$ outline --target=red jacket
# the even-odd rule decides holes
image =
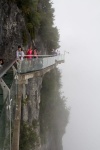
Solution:
[[[33,50],[32,49],[28,49],[27,53],[25,54],[27,55],[31,55],[26,57],[28,58],[32,58],[34,56],[30,56],[33,54]]]

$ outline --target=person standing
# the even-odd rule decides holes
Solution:
[[[21,60],[22,61],[24,57],[25,54],[24,53],[21,47],[22,46],[18,46],[18,50],[16,52],[16,56],[17,60]]]
[[[38,58],[38,53],[36,48],[34,48],[34,58]]]
[[[33,59],[33,52],[32,45],[30,45],[26,53],[26,56],[28,64],[27,70],[30,71],[33,69],[34,63],[32,57]]]
[[[17,49],[16,54],[17,62],[16,60],[18,71],[19,72],[21,72],[23,67],[22,66],[23,59],[25,54],[24,53],[21,47],[22,46],[18,46],[18,51]]]
[[[26,54],[27,56],[25,57],[31,59],[33,56],[32,57],[33,53],[32,46],[29,46],[29,48]]]

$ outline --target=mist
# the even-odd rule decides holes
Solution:
[[[83,0],[85,1],[79,0],[63,0],[61,1],[53,0],[53,6],[55,9],[55,24],[58,28],[60,33],[60,41],[61,49],[60,47],[61,54],[64,50],[69,51],[69,54],[66,54],[65,64],[61,65],[60,69],[62,73],[62,84],[63,86],[62,91],[64,91],[64,95],[68,98],[67,101],[67,105],[71,107],[70,114],[69,123],[66,129],[66,133],[63,138],[63,150],[100,150],[100,41],[100,4],[100,0]]]

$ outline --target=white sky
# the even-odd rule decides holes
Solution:
[[[63,90],[66,97],[68,97],[68,103],[71,107],[69,124],[68,124],[65,135],[63,141],[63,146],[64,150],[100,150],[100,1],[98,0],[58,0],[52,0],[54,4],[53,6],[55,9],[55,23],[58,27],[61,35],[60,42],[61,46],[60,50],[65,50],[70,52],[70,55],[66,54],[66,63],[60,66],[62,72],[62,76]]]

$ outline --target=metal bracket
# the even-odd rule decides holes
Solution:
[[[14,77],[15,76],[17,72],[17,68],[16,70],[15,66],[12,66],[13,72]]]

